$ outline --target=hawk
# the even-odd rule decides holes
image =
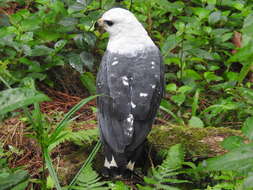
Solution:
[[[160,104],[164,89],[164,73],[161,54],[159,50],[149,36],[147,32],[142,25],[137,19],[134,14],[127,10],[122,8],[112,8],[103,14],[102,17],[98,20],[98,24],[104,28],[109,34],[109,39],[106,51],[102,59],[96,81],[97,93],[103,95],[98,97],[97,101],[98,111],[98,118],[100,131],[100,135],[104,148],[105,158],[103,174],[108,177],[125,177],[131,175],[134,168],[135,163],[142,153],[143,146],[147,136],[150,131]]]

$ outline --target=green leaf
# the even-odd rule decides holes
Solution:
[[[212,53],[208,51],[198,48],[193,48],[195,49],[191,49],[187,50],[189,53],[195,55],[193,56],[197,56],[203,59],[212,60],[216,59],[214,57],[214,53]],[[195,39],[194,41],[196,41]]]
[[[60,40],[56,42],[54,46],[54,49],[58,52],[59,51],[66,45],[67,41],[68,40]]]
[[[230,151],[234,149],[238,148],[245,143],[243,142],[244,140],[242,137],[238,136],[231,136],[227,138],[221,143],[221,144],[224,148]]]
[[[209,23],[211,24],[215,24],[221,20],[222,16],[220,11],[216,11],[212,13],[211,13],[208,19]]]
[[[5,26],[9,26],[10,25],[9,18],[8,16],[2,13],[0,13],[1,20],[0,24],[0,28]]]
[[[186,98],[184,94],[176,94],[178,95],[173,95],[171,98],[172,101],[176,103],[176,104],[180,106],[185,100]]]
[[[243,1],[241,1],[227,0],[223,1],[225,0],[221,1],[220,0],[221,6],[225,6],[232,7],[239,10],[243,10],[244,6],[244,4],[247,2]]]
[[[253,140],[253,117],[248,117],[250,118],[247,118],[243,125],[242,131],[246,137],[247,136],[250,140]]]
[[[49,55],[52,51],[53,53],[53,49],[46,47],[48,46],[42,45],[37,45],[30,51],[28,55],[31,56],[42,56]]]
[[[62,36],[61,33],[60,33],[56,31],[52,28],[48,28],[47,30],[43,29],[39,30],[41,31],[36,32],[36,33],[41,41],[44,42],[50,42],[55,41]],[[66,29],[66,27],[63,28]]]
[[[71,53],[68,57],[69,57],[69,64],[76,70],[81,73],[85,72],[84,71],[84,68],[82,67],[86,66],[89,70],[93,70],[92,69],[94,62],[94,58],[92,54],[88,52],[82,51],[79,55],[75,53]]]
[[[196,115],[196,112],[198,108],[199,94],[199,90],[200,92],[199,88],[198,88],[195,93],[195,94],[193,98],[192,108],[192,112],[191,115],[194,116]]]
[[[166,86],[166,91],[171,92],[175,92],[177,89],[177,87],[175,83],[171,83],[167,85]]]
[[[26,18],[26,19],[21,21],[20,25],[23,31],[33,31],[39,28],[40,28],[41,20],[38,16],[31,16],[33,17]]]
[[[116,183],[110,183],[108,184],[110,189],[113,190],[130,190],[130,187],[125,184],[121,181],[116,181]]]
[[[70,188],[69,189],[77,183],[77,184],[82,186],[82,190],[85,187],[89,187],[92,181],[97,186],[102,186],[106,183],[104,182],[98,182],[99,178],[98,179],[98,175],[93,169],[92,171],[91,163],[93,160],[95,156],[101,147],[102,145],[101,141],[98,141],[97,143],[82,166],[69,185]],[[92,186],[90,190],[93,190]]]
[[[174,170],[179,168],[182,167],[182,166],[184,159],[185,154],[183,148],[181,144],[177,144],[175,145],[174,145],[170,148],[166,157],[162,164],[159,166],[158,167],[158,171],[163,172],[161,171],[168,170]]]
[[[189,92],[193,89],[193,87],[186,85],[182,86],[176,91],[183,94],[187,94]]]
[[[93,95],[96,94],[96,83],[95,78],[92,73],[88,72],[84,72],[86,73],[83,73],[80,77],[82,84],[88,89],[89,93]]]
[[[48,142],[48,146],[49,145],[53,143],[57,140],[58,140],[60,134],[61,136],[61,133],[66,126],[67,124],[70,120],[73,114],[83,106],[89,102],[90,101],[97,97],[99,95],[93,95],[95,96],[90,96],[82,100],[71,109],[64,117],[59,124],[58,123],[55,129],[52,133]]]
[[[32,61],[25,57],[21,57],[19,60],[20,62],[28,66],[29,67],[29,71],[32,72],[38,72],[36,73],[43,71],[41,66],[40,66],[39,62],[35,61]]]
[[[71,17],[66,17],[62,18],[59,22],[59,24],[69,29],[70,29],[74,30],[75,26],[78,22],[77,18]]]
[[[91,32],[85,32],[83,36],[84,41],[91,47],[95,47],[94,46],[96,42],[96,38],[97,39],[95,34]]]
[[[81,60],[80,56],[78,54],[74,53],[70,53],[68,57],[68,59],[70,66],[76,70],[80,73],[83,73],[83,62]]]
[[[201,20],[205,18],[209,18],[208,17],[210,13],[210,10],[209,10],[205,8],[196,7],[198,8],[193,8],[194,14],[196,14]]]
[[[247,62],[245,63],[249,62],[251,63],[252,56],[253,52],[253,40],[251,40],[247,45],[242,48],[241,48],[232,56],[231,56],[227,62],[229,63],[236,62]]]
[[[253,90],[248,88],[240,87],[239,87],[235,90],[240,93],[240,97],[241,96],[245,99],[248,104],[253,104]]]
[[[35,103],[33,102],[38,102],[49,101],[50,99],[45,95],[37,91],[31,89],[23,88],[11,88],[13,89],[8,89],[1,92],[0,93],[0,106],[1,104],[0,111],[0,115],[4,114],[11,111],[15,110],[24,106],[25,106]]]
[[[80,3],[76,3],[72,5],[68,8],[68,13],[71,14],[75,12],[77,12],[82,10],[86,7]]]
[[[14,14],[11,14],[9,18],[10,18],[10,20],[11,24],[16,25],[22,20],[22,16],[18,13],[20,12],[18,12]]]
[[[226,72],[225,75],[228,81],[237,81],[239,76],[240,75],[236,72]]]
[[[53,189],[55,185],[53,180],[50,174],[47,178],[46,182],[47,181],[46,185],[47,183],[47,188],[49,189]]]
[[[61,190],[61,188],[57,175],[53,166],[52,160],[51,160],[48,149],[45,148],[44,151],[44,157],[46,165],[49,171],[49,173],[53,180],[57,190]]]
[[[173,111],[170,110],[172,110],[172,106],[167,100],[163,99],[162,100],[160,105],[160,109],[168,113],[179,123],[183,125],[184,125],[184,123],[183,119],[182,119],[175,114],[174,115]]]
[[[244,82],[243,81],[246,77],[250,71],[252,67],[253,63],[253,62],[248,62],[244,63],[242,68],[239,74],[238,78],[238,82],[240,83]]]
[[[33,40],[33,32],[27,32],[23,34],[22,34],[20,38],[21,41],[28,42]]]
[[[170,2],[166,0],[160,0],[158,1],[154,1],[158,6],[160,6],[160,8],[167,12],[171,12],[173,15],[177,15],[181,13],[182,12],[184,7],[185,7],[184,3],[181,1]],[[153,2],[153,1],[149,1],[149,2]],[[143,3],[146,2],[145,0]],[[153,6],[155,6],[154,4]]]
[[[249,42],[253,40],[253,36],[252,38],[253,32],[252,33],[253,25],[253,14],[248,15],[244,20],[244,23],[242,31],[242,35],[243,41],[242,39],[243,43],[243,47],[244,47],[249,44]]]
[[[195,71],[191,69],[186,69],[185,71],[184,69],[183,77],[186,78],[190,78],[194,80],[198,80],[202,79],[201,75],[200,75]]]
[[[202,163],[202,165],[204,170],[213,171],[230,171],[245,172],[252,171],[253,165],[253,161],[252,163],[253,157],[253,143],[249,143],[251,144],[246,144],[239,147],[224,155],[209,159],[208,159]]]
[[[210,5],[215,5],[216,4],[216,0],[206,0],[206,1],[209,5],[212,4]]]
[[[208,72],[210,71],[204,73],[204,77],[207,81],[208,82],[215,81],[219,81],[223,80],[223,78],[219,76],[218,76],[213,72]]]
[[[27,180],[17,185],[10,190],[26,190],[29,183],[29,180]]]
[[[204,126],[204,125],[203,121],[198,117],[194,116],[193,115],[189,121],[189,123],[188,123],[190,127],[201,128],[205,127]]]
[[[251,174],[244,180],[244,184],[243,184],[245,188],[253,188],[253,173],[249,173]]]
[[[169,35],[163,44],[162,43],[161,50],[163,55],[166,55],[172,50],[180,43],[181,39],[181,37],[179,36],[174,35],[176,34],[171,34],[173,35]]]
[[[220,69],[220,67],[216,65],[210,65],[208,68],[209,71],[215,71],[219,69]]]
[[[85,66],[90,70],[92,71],[93,66],[94,62],[94,58],[92,54],[88,52],[83,51],[80,55],[81,60],[84,65]]]
[[[0,176],[0,190],[2,190],[11,189],[17,185],[22,183],[27,180],[29,176],[27,171],[21,170],[19,170],[14,173],[12,173],[6,176]]]

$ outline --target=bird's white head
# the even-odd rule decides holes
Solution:
[[[134,14],[127,10],[122,8],[112,8],[103,14],[103,16],[98,20],[98,24],[104,28],[110,35],[110,36],[107,48],[110,52],[121,53],[119,54],[126,53],[131,53],[136,52],[136,51],[145,49],[146,47],[155,46],[153,42],[148,35],[147,31],[146,31],[142,25],[137,19]]]

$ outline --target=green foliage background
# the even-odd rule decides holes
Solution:
[[[0,119],[5,117],[6,113],[20,107],[47,99],[43,94],[27,89],[29,81],[34,80],[37,86],[44,85],[58,89],[56,77],[52,72],[58,73],[61,69],[71,68],[75,73],[82,87],[91,95],[95,94],[95,83],[96,73],[102,56],[106,48],[108,34],[102,34],[94,26],[97,19],[108,9],[115,6],[130,8],[147,30],[151,37],[160,48],[163,56],[166,72],[166,94],[161,104],[160,117],[172,123],[199,128],[210,126],[223,126],[241,129],[245,137],[251,143],[253,127],[253,91],[252,86],[253,76],[252,72],[253,44],[253,2],[248,0],[139,0],[116,2],[112,0],[0,0],[0,90],[4,90],[0,93]],[[223,146],[231,152],[222,156],[208,160],[198,167],[191,163],[184,162],[184,152],[179,144],[168,151],[168,155],[172,154],[178,159],[174,166],[170,166],[171,157],[167,156],[162,165],[151,171],[150,175],[145,178],[145,182],[151,186],[144,187],[140,185],[139,189],[161,188],[178,189],[170,185],[188,182],[174,177],[182,174],[190,176],[192,181],[202,180],[199,176],[203,170],[221,172],[211,174],[216,184],[206,186],[206,189],[243,189],[252,188],[252,143],[247,144],[242,137],[232,137],[223,141]],[[79,180],[80,183],[85,182],[84,186],[98,180],[96,173],[92,172],[91,181],[85,179]],[[124,188],[122,183],[108,184],[116,189]],[[181,168],[185,163],[192,169],[187,171]],[[26,173],[21,173],[21,179],[26,179]],[[19,175],[18,171],[9,173],[13,175]],[[92,171],[91,165],[85,170]],[[18,100],[15,94],[20,94]],[[54,144],[60,143],[60,138]],[[67,138],[72,139],[71,135]],[[94,185],[102,185],[98,183]]]
[[[10,86],[21,86],[27,78],[32,78],[38,82],[52,87],[57,86],[51,71],[59,72],[59,68],[71,67],[77,71],[80,82],[90,94],[95,94],[95,77],[98,66],[106,46],[108,34],[100,34],[94,25],[103,12],[114,6],[131,7],[131,9],[142,23],[161,50],[166,68],[166,100],[162,102],[162,107],[173,112],[173,119],[177,122],[200,127],[215,125],[223,125],[229,122],[242,122],[253,113],[251,109],[253,92],[251,88],[251,68],[253,15],[251,1],[243,0],[206,0],[178,1],[158,0],[152,1],[136,0],[130,5],[131,1],[125,1],[118,3],[112,0],[97,1],[87,0],[76,1],[72,0],[56,1],[47,0],[25,1],[18,1],[20,8],[12,15],[8,11],[13,5],[7,1],[2,1],[2,8],[0,36],[0,74]],[[237,47],[232,42],[236,32],[242,33],[241,49],[236,52]]]

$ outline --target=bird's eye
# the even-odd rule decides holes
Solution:
[[[103,21],[109,26],[112,26],[114,23],[111,21],[107,20]]]

